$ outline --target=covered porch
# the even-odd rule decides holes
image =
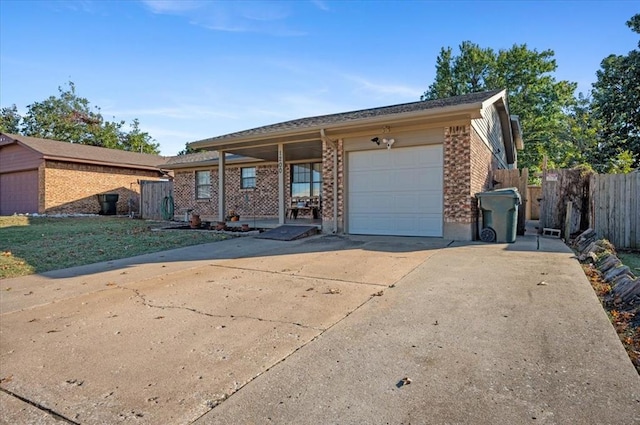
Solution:
[[[218,152],[218,205],[216,221],[225,221],[227,212],[229,211],[227,186],[228,170],[226,164],[227,154],[256,159],[276,165],[277,173],[277,217],[252,217],[246,215],[236,222],[226,221],[228,226],[232,227],[247,224],[251,227],[267,229],[274,228],[284,224],[291,225],[316,226],[323,231],[323,217],[332,216],[331,211],[326,211],[327,204],[323,186],[332,183],[326,181],[325,168],[323,160],[324,143],[320,132],[316,131],[308,134],[296,134],[289,137],[278,137],[277,141],[267,136],[251,138],[241,137],[237,140],[223,140],[217,142],[213,139],[194,143],[203,144],[202,148]]]

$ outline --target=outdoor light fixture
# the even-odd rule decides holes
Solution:
[[[388,150],[389,149],[390,149],[393,144],[395,143],[395,139],[386,139],[386,138],[382,140],[386,145]]]

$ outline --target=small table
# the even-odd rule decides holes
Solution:
[[[300,206],[302,207],[292,207],[288,209],[287,214],[289,218],[297,219],[299,211],[307,212],[311,211],[313,219],[315,219],[319,218],[318,209],[318,207]]]

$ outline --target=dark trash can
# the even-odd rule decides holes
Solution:
[[[486,192],[476,194],[479,202],[479,206],[482,219],[482,224],[480,232],[480,239],[485,242],[512,243],[516,241],[518,215],[518,208],[521,203],[521,198],[517,188],[513,187]]]
[[[98,201],[101,207],[100,212],[101,215],[116,215],[117,211],[117,202],[119,198],[119,194],[115,193],[109,193],[105,194],[98,194]]]

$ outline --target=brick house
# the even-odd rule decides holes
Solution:
[[[103,193],[118,193],[117,213],[123,214],[129,211],[129,199],[137,200],[140,191],[138,183],[142,180],[159,180],[168,176],[160,167],[167,159],[158,155],[144,154],[17,135],[0,133],[0,215],[10,215],[16,213],[36,213],[43,214],[72,213],[96,213],[100,211],[100,205],[96,195]]]
[[[242,180],[251,174],[254,187],[246,189],[257,194],[260,215],[273,216],[283,223],[297,195],[319,198],[323,232],[358,234],[432,236],[460,240],[476,239],[478,214],[476,193],[492,188],[493,170],[517,167],[517,152],[523,145],[518,118],[509,115],[506,90],[498,90],[429,101],[424,101],[294,120],[215,137],[191,143],[192,147],[211,151],[208,163],[194,161],[191,166],[183,164],[180,171],[170,164],[166,167],[176,169],[176,187],[182,187],[185,194],[176,197],[176,204],[196,202],[197,178],[205,179],[212,192],[205,202],[208,212],[222,220],[227,210],[242,201]]]
[[[227,154],[226,159],[225,188],[227,209],[225,215],[232,210],[242,217],[250,216],[263,218],[278,217],[278,176],[276,163],[253,158]],[[218,195],[219,191],[218,162],[218,152],[204,152],[172,157],[162,167],[172,170],[174,175],[174,200],[176,214],[180,216],[186,210],[192,210],[207,220],[216,220],[218,216]]]

